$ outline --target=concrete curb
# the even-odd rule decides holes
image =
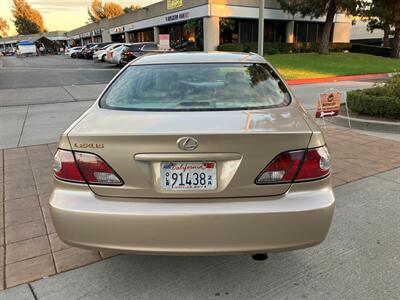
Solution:
[[[298,79],[292,80],[286,80],[287,84],[292,85],[302,85],[306,84],[323,83],[330,82],[347,81],[368,80],[372,80],[387,79],[392,77],[397,73],[383,73],[381,74],[365,74],[361,75],[343,76],[330,77],[322,78]]]
[[[364,119],[342,116],[340,115],[329,119],[328,122],[344,127],[349,127],[349,123],[348,119],[350,119],[350,123],[352,128],[357,129],[370,131],[374,131],[388,133],[393,133],[400,134],[400,121],[398,122],[380,121]]]

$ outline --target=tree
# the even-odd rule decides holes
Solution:
[[[326,15],[323,31],[319,46],[319,54],[329,54],[329,40],[331,31],[333,26],[334,18],[337,12],[341,12],[350,14],[354,12],[359,4],[359,0],[278,0],[284,10],[292,14],[300,13],[303,17],[305,16],[309,16],[313,18],[319,18]]]
[[[384,32],[383,41],[383,47],[390,47],[390,42],[389,37],[390,39],[390,34],[392,33],[391,28],[391,23],[386,21],[383,21],[379,19],[374,18],[369,20],[367,26],[367,30],[372,33],[376,30],[381,30]]]
[[[8,25],[7,21],[0,17],[0,38],[4,36],[7,36],[7,30],[9,29],[9,25]]]
[[[364,0],[362,3],[361,9],[359,9],[359,15],[369,18],[370,20],[367,28],[371,31],[375,29],[384,29],[384,46],[389,46],[389,36],[391,32],[391,27],[394,27],[394,40],[392,52],[392,57],[396,58],[400,58],[400,0]]]
[[[394,0],[393,7],[393,14],[395,25],[394,44],[393,43],[392,57],[395,58],[400,58],[400,0]]]
[[[391,33],[391,27],[394,26],[394,22],[393,13],[388,10],[388,0],[368,1],[364,0],[364,1],[360,6],[358,10],[358,15],[359,15],[368,19],[367,30],[371,32],[378,30],[384,30],[383,45],[385,47],[389,47],[389,37]]]
[[[106,2],[103,4],[101,0],[92,0],[90,7],[88,8],[89,20],[89,21],[93,22],[97,22],[102,19],[106,18],[110,19],[118,16],[124,13],[124,10],[121,5],[118,4],[113,2]]]
[[[17,31],[20,34],[31,34],[46,31],[44,24],[43,18],[38,10],[34,9],[24,0],[13,0],[12,14],[14,18],[13,21]]]
[[[139,5],[132,4],[132,5],[124,7],[124,13],[129,13],[140,9],[142,7]]]

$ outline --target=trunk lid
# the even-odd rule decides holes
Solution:
[[[93,192],[102,196],[141,198],[204,198],[268,196],[282,194],[288,190],[291,184],[257,185],[253,181],[273,158],[284,151],[307,148],[312,132],[307,124],[304,113],[293,105],[286,107],[255,111],[185,112],[141,112],[101,109],[95,104],[86,115],[69,131],[68,136],[73,150],[95,153],[107,162],[124,181],[124,185],[120,187],[91,185]],[[209,191],[165,191],[160,188],[160,163],[171,161],[209,161],[216,162],[217,170],[217,189]],[[183,137],[193,137],[199,142],[198,147],[193,151],[185,151],[177,148],[177,140]]]

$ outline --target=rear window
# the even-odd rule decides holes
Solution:
[[[102,108],[128,110],[151,111],[201,111],[261,109],[288,105],[290,101],[290,96],[279,78],[268,65],[264,64],[176,64],[129,66],[108,89],[99,102]]]
[[[130,51],[138,51],[142,48],[143,44],[134,44],[136,45],[131,45],[129,48]]]

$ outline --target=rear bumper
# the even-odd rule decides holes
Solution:
[[[205,254],[254,253],[282,251],[307,247],[318,244],[324,240],[329,230],[334,210],[334,195],[329,185],[319,190],[290,192],[279,197],[258,198],[224,199],[224,202],[201,202],[173,202],[167,199],[161,201],[156,199],[149,201],[137,199],[107,198],[95,195],[88,188],[79,190],[55,188],[50,199],[51,212],[56,229],[61,239],[67,243],[80,247],[113,250],[123,252],[171,254]]]

